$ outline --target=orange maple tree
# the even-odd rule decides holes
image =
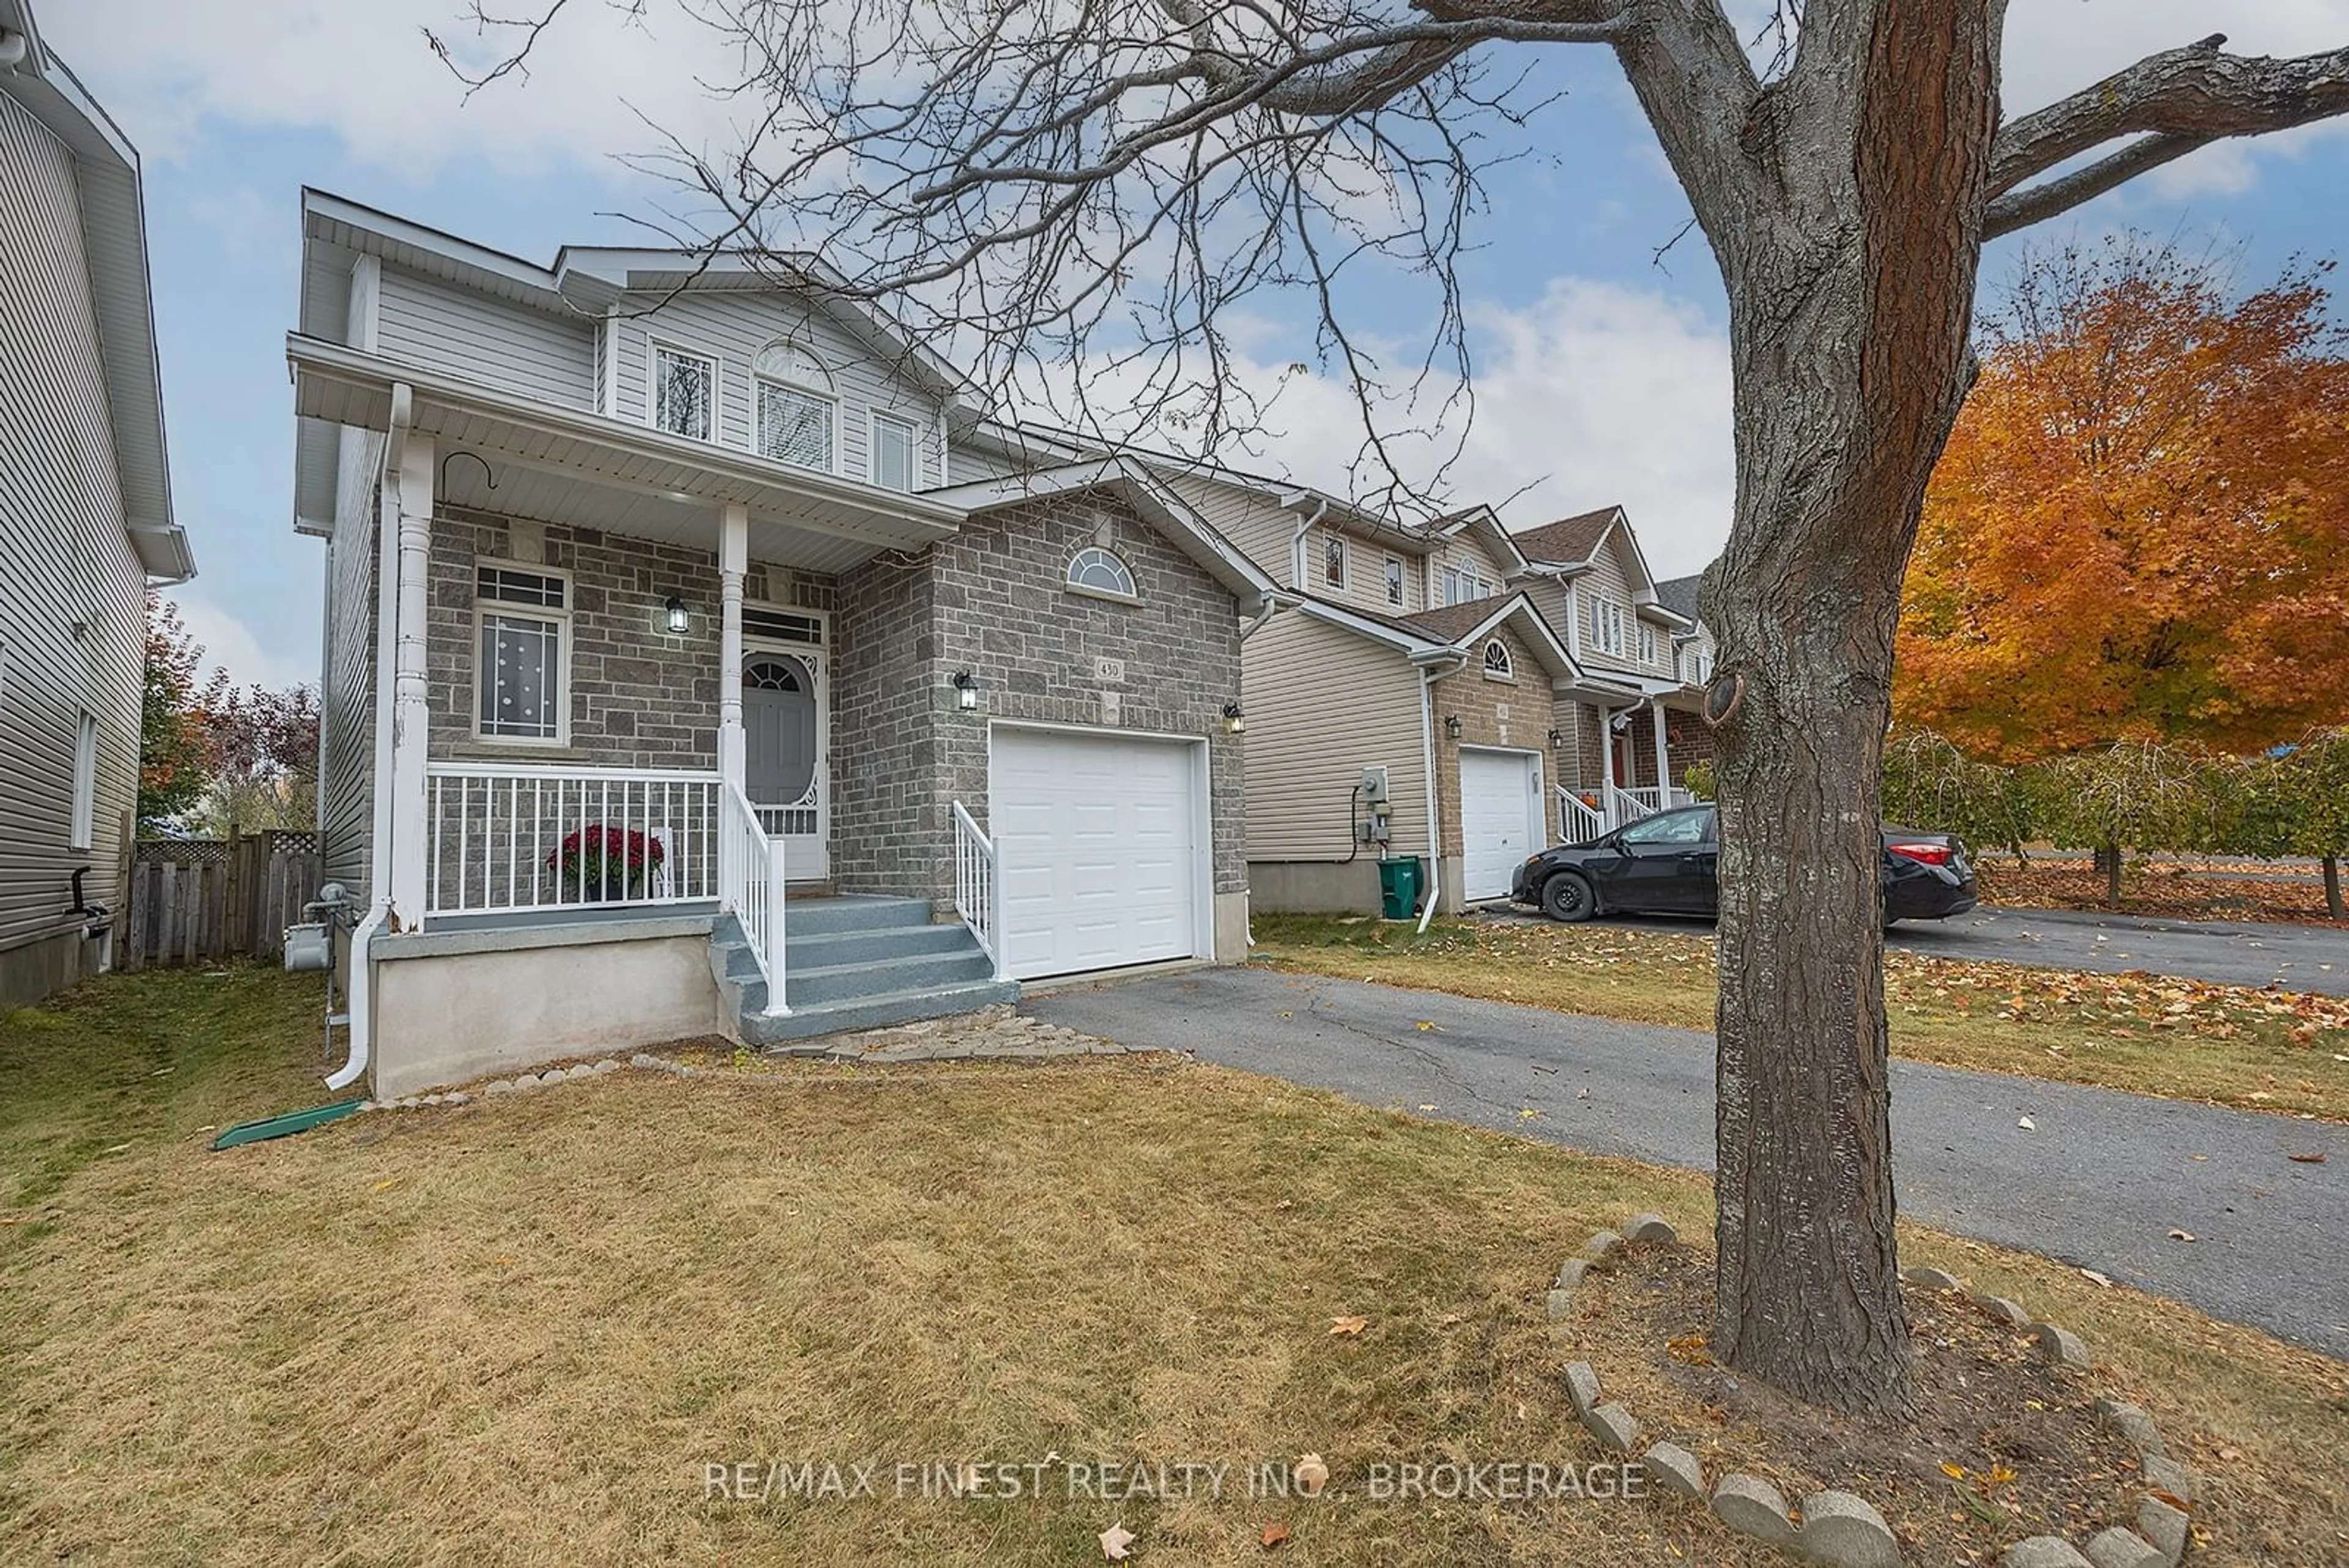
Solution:
[[[2329,262],[2291,268],[2272,287],[2230,301],[2223,266],[2128,238],[2026,256],[2000,314],[1982,329],[1982,374],[1933,478],[1904,588],[1895,691],[1897,717],[1938,730],[1974,754],[2018,762],[2118,741],[2189,742],[2244,753],[2349,718],[2349,365],[2343,331],[2327,321]]]

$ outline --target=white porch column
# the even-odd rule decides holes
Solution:
[[[723,509],[720,535],[721,625],[719,718],[718,758],[721,779],[740,788],[746,781],[746,752],[742,697],[743,636],[742,611],[744,579],[747,567],[747,507],[731,504]]]
[[[1660,808],[1670,804],[1671,775],[1669,768],[1666,711],[1660,696],[1651,700],[1653,732],[1653,741],[1659,786],[1658,801]]]
[[[397,506],[397,561],[391,788],[392,833],[389,898],[398,929],[417,930],[424,925],[428,866],[427,761],[430,718],[428,680],[428,569],[437,473],[435,444],[428,438],[404,436],[396,457],[397,497],[387,497],[387,512]]]

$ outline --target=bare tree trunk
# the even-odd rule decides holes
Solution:
[[[2349,911],[2344,911],[2340,869],[2340,857],[2336,854],[2326,854],[2322,858],[2328,916],[2336,919],[2349,918]]]
[[[2094,867],[2106,878],[2105,900],[2108,908],[2118,908],[2123,897],[2123,849],[2117,843],[2097,846],[2094,853]]]
[[[1847,11],[1864,36],[1841,42],[1869,63],[1823,142],[1772,148],[1785,202],[1732,239],[1715,238],[1731,298],[1739,478],[1735,524],[1703,608],[1723,633],[1723,668],[1744,685],[1741,706],[1719,731],[1722,974],[1717,1009],[1716,1355],[1804,1399],[1876,1416],[1906,1416],[1913,1407],[1910,1336],[1899,1299],[1882,968],[1880,791],[1899,596],[1927,483],[1971,379],[1969,330],[1980,242],[1974,225],[1996,112],[1996,9],[1958,0]]]

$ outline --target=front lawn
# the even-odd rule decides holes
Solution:
[[[1237,1466],[1326,1455],[1336,1489],[1356,1491],[1372,1458],[1597,1459],[1565,1417],[1540,1293],[1557,1260],[1632,1209],[1659,1209],[1702,1240],[1710,1212],[1703,1179],[1373,1110],[1241,1073],[1144,1056],[1033,1067],[814,1068],[691,1082],[634,1072],[449,1109],[369,1114],[300,1137],[213,1155],[204,1146],[220,1125],[316,1101],[316,987],[261,971],[119,977],[0,1021],[0,1561],[445,1563],[1099,1563],[1098,1532],[1122,1522],[1139,1563],[1722,1564],[1744,1559],[1704,1513],[1673,1505],[1249,1501]],[[2349,1373],[2340,1364],[2036,1260],[1917,1231],[1907,1247],[2075,1324],[2209,1482],[2207,1562],[2306,1563],[2349,1540]],[[951,1501],[895,1497],[894,1465],[1045,1459],[1234,1464],[1221,1501],[1040,1497]],[[879,1464],[877,1499],[744,1501],[710,1495],[709,1465]],[[1276,1558],[1260,1544],[1270,1524],[1292,1532]]]
[[[2349,1122],[2349,999],[2223,986],[2143,974],[2106,974],[1937,959],[1893,950],[1885,958],[1890,1043],[1894,1055],[1949,1065]],[[1423,938],[1411,924],[1347,917],[1258,915],[1253,919],[1257,961],[1287,969],[1707,1032],[1713,1026],[1716,973],[1712,933],[1692,926],[1686,934],[1594,923],[1569,926],[1546,921],[1438,919]]]

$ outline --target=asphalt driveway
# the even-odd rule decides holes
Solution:
[[[2349,995],[2349,930],[2267,922],[2198,922],[2058,910],[1981,908],[1946,921],[1906,921],[1887,933],[1887,947],[1931,956],[1974,961],[1996,961],[2106,972],[2137,971],[2220,983]],[[1611,918],[1603,923],[1690,933],[1710,931],[1705,922],[1649,918]],[[1488,918],[1540,919],[1537,914],[1495,907]]]
[[[1940,1229],[2061,1259],[2337,1356],[2349,1357],[2349,1127],[1896,1061],[1892,1069],[1896,1178],[1903,1214]],[[1709,1034],[1261,969],[1219,969],[1048,993],[1021,1002],[1023,1012],[1133,1045],[1194,1051],[1203,1059],[1335,1091],[1363,1104],[1433,1115],[1598,1152],[1706,1170],[1713,1168],[1713,1042]],[[2292,1153],[2326,1155],[2323,1164],[2292,1163]]]

